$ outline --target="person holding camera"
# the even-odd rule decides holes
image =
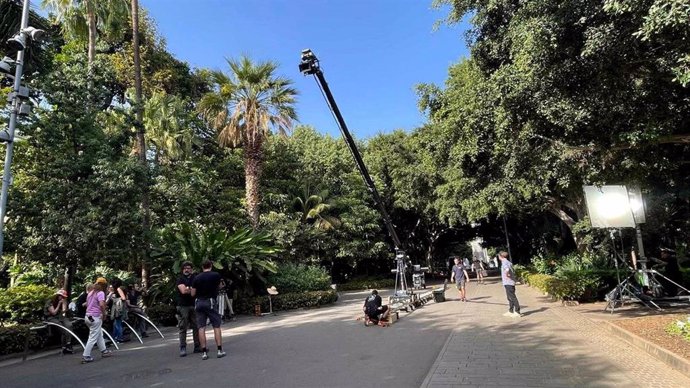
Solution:
[[[105,278],[99,277],[96,281],[94,288],[87,296],[87,301],[85,322],[89,329],[89,336],[82,355],[82,363],[89,363],[94,361],[91,352],[94,345],[97,345],[103,358],[112,355],[111,351],[107,350],[101,329],[106,310],[105,297],[104,291],[106,288],[107,282]]]
[[[72,324],[66,315],[67,311],[67,292],[63,289],[59,289],[48,301],[44,307],[44,312],[45,320],[51,322],[61,325],[70,330],[72,330]],[[62,354],[73,354],[73,349],[71,343],[71,337],[69,333],[63,330],[61,334]]]

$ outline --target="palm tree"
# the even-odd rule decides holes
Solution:
[[[195,139],[187,119],[187,112],[183,101],[179,97],[160,92],[154,92],[152,96],[146,100],[144,106],[143,123],[147,140],[155,147],[154,160],[157,165],[163,157],[165,161],[175,160],[191,153],[191,148]]]
[[[42,7],[50,12],[54,20],[62,23],[63,32],[66,37],[76,40],[88,40],[88,61],[91,65],[95,58],[96,45],[99,32],[108,36],[121,35],[127,22],[127,18],[129,14],[129,6],[126,0],[42,0]]]
[[[205,95],[199,103],[200,113],[217,132],[220,145],[224,147],[242,147],[244,152],[246,199],[246,205],[250,223],[255,230],[258,226],[259,219],[260,191],[259,186],[262,173],[263,153],[263,144],[273,129],[280,134],[287,134],[296,118],[295,106],[297,91],[291,87],[292,82],[286,78],[274,76],[278,64],[270,61],[255,63],[245,55],[238,60],[227,60],[232,73],[228,75],[220,71],[213,71],[209,74],[215,90]]]
[[[342,223],[337,217],[327,214],[333,209],[333,205],[326,201],[329,195],[328,191],[324,190],[317,194],[311,194],[308,188],[305,187],[303,197],[295,197],[293,201],[293,207],[300,215],[300,221],[304,224],[310,224],[314,227],[320,230],[328,230],[336,228]]]

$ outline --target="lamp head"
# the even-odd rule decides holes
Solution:
[[[11,72],[11,68],[15,61],[8,57],[4,57],[0,62],[0,73],[10,74]]]
[[[34,42],[40,42],[44,39],[46,34],[44,30],[35,28],[33,27],[28,27],[21,32],[23,32],[29,36]]]
[[[9,39],[8,39],[7,43],[11,48],[15,50],[20,51],[24,50],[26,46],[26,38],[24,34],[20,33]]]

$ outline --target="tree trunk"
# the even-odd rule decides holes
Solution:
[[[577,221],[574,219],[559,206],[554,204],[555,205],[550,206],[548,210],[562,221],[563,224],[568,228],[570,232],[576,245],[578,252],[584,252],[586,247],[584,244],[573,231],[573,227]]]
[[[86,7],[88,30],[88,56],[89,72],[91,72],[91,68],[93,63],[95,59],[96,43],[97,37],[96,18],[94,6],[94,0],[86,0],[85,3]]]
[[[144,236],[141,257],[141,270],[142,286],[148,288],[148,258],[150,218],[149,193],[148,186],[148,166],[146,158],[146,147],[143,123],[142,87],[139,40],[139,31],[138,0],[131,0],[133,43],[133,55],[135,86],[135,100],[134,105],[135,115],[136,141],[135,152],[145,172],[142,184],[143,193],[141,207],[143,214],[142,227]]]
[[[261,142],[256,141],[246,146],[244,150],[245,168],[246,203],[249,220],[251,225],[254,230],[258,230],[259,220],[259,208],[261,199],[260,194],[260,183],[262,172],[262,161]]]

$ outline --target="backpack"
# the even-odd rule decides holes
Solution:
[[[110,311],[110,319],[118,319],[127,320],[128,318],[127,310],[125,302],[121,298],[112,298],[112,305]]]

